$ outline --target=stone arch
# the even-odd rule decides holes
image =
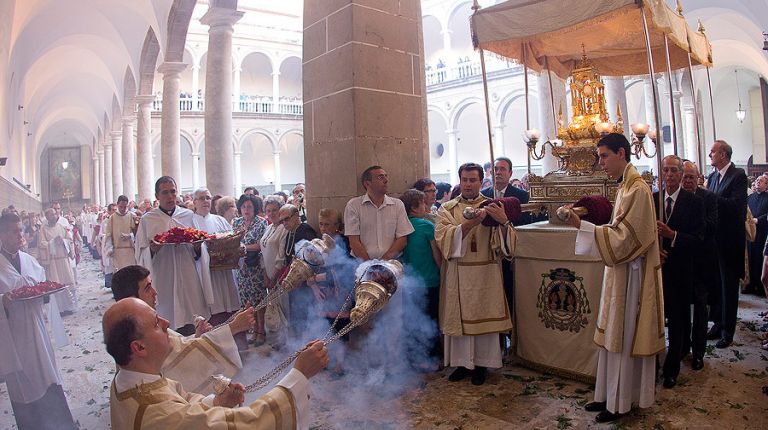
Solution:
[[[240,160],[241,165],[240,167],[242,183],[247,185],[262,186],[268,185],[275,182],[274,160],[273,153],[275,152],[276,142],[275,136],[269,131],[262,129],[252,129],[244,133],[239,142],[241,155]]]
[[[275,69],[273,60],[269,54],[261,51],[253,51],[245,55],[240,65],[240,94],[246,97],[271,97],[273,92],[272,79],[272,74]]]
[[[519,90],[514,90],[507,94],[500,100],[497,111],[496,120],[496,124],[505,124],[504,119],[508,111],[514,102],[521,98],[525,99],[525,92],[523,88]],[[529,101],[528,99],[529,107],[529,111],[531,115],[534,110],[538,109],[536,104],[531,102],[531,98],[538,98],[538,93],[529,88]],[[534,123],[532,120],[531,122],[532,126]]]
[[[164,62],[182,62],[184,53],[188,29],[197,0],[174,0],[168,15],[168,19],[166,49],[164,55]]]
[[[443,39],[442,32],[444,31],[445,27],[444,23],[435,15],[425,15],[422,19],[424,46],[424,50],[425,60],[427,64],[431,65],[436,62],[443,50]]]
[[[133,99],[136,95],[136,81],[133,73],[130,66],[127,66],[123,83],[123,116],[127,117],[133,115],[134,111],[135,103]]]
[[[122,113],[122,108],[117,95],[113,93],[112,104],[112,109],[110,121],[111,128],[109,129],[112,131],[120,131],[122,127],[122,121],[121,123]]]
[[[427,108],[427,112],[433,112],[438,115],[439,115],[442,120],[444,121],[446,126],[450,125],[449,115],[442,109],[438,106],[433,104],[428,104]]]
[[[300,57],[296,55],[289,55],[281,60],[278,70],[280,74],[279,79],[279,93],[281,97],[285,97],[290,100],[301,99],[302,87],[302,61]]]
[[[304,182],[305,178],[304,161],[304,138],[303,131],[299,129],[292,129],[281,134],[277,145],[280,153],[280,176],[282,188],[287,188],[286,185],[292,185],[300,182]]]
[[[472,50],[471,35],[469,25],[469,18],[472,13],[471,7],[472,1],[460,0],[453,4],[449,11],[446,27],[450,31],[450,35],[452,51],[464,53]]]
[[[155,74],[156,66],[160,51],[160,45],[152,28],[149,28],[145,37],[140,55],[139,76],[139,94],[144,95],[149,95],[153,94],[153,85]]]
[[[236,144],[235,151],[242,151],[242,143],[246,141],[250,137],[255,134],[259,134],[264,136],[271,144],[272,151],[278,150],[277,144],[278,138],[271,132],[263,128],[253,128],[246,131],[240,138],[235,140]]]
[[[484,106],[484,101],[480,98],[475,96],[471,96],[464,99],[455,105],[450,115],[450,119],[448,123],[451,129],[457,129],[458,125],[458,120],[463,111],[469,106],[476,103]]]

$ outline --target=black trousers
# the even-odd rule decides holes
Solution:
[[[721,298],[719,311],[720,315],[720,320],[721,338],[728,340],[732,340],[735,333],[739,296],[740,291],[739,286],[740,275],[737,270],[721,265]]]
[[[680,362],[687,352],[686,344],[686,340],[691,332],[691,314],[689,301],[687,297],[677,297],[670,299],[670,303],[665,306],[668,310],[666,315],[668,323],[668,338],[669,344],[666,357],[663,366],[663,373],[665,377],[677,377],[680,371]]]
[[[30,403],[11,403],[17,425],[19,430],[75,430],[74,422],[61,385],[54,384],[49,386],[44,396],[38,400]]]
[[[693,322],[691,327],[690,340],[690,344],[684,347],[684,352],[692,351],[694,357],[703,359],[706,349],[706,338],[708,326],[708,308],[707,304],[708,298],[708,293],[705,285],[699,284],[694,286],[693,300]]]

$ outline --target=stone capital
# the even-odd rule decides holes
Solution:
[[[163,79],[180,78],[180,73],[186,69],[188,65],[182,62],[164,62],[156,69],[159,73],[163,74]]]
[[[119,131],[112,131],[110,132],[110,136],[114,142],[115,141],[121,139],[122,139],[122,132],[121,130]]]
[[[207,25],[210,27],[209,31],[232,30],[234,24],[240,20],[243,16],[245,12],[221,7],[210,7],[208,11],[200,18],[200,24]]]
[[[143,105],[148,105],[155,101],[156,97],[155,95],[138,95],[133,98],[133,100],[136,104],[140,106]]]
[[[126,116],[122,118],[122,126],[124,127],[129,126],[133,126],[137,118],[134,114],[130,116]]]

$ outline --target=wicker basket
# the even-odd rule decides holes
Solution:
[[[229,270],[238,268],[240,258],[245,255],[245,248],[240,244],[245,231],[243,230],[238,232],[229,234],[211,239],[206,240],[207,247],[210,258],[210,270]]]

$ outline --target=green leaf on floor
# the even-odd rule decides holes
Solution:
[[[559,415],[556,419],[557,421],[557,427],[559,430],[563,430],[573,426],[572,425],[571,423],[572,419],[567,417],[563,414]]]

